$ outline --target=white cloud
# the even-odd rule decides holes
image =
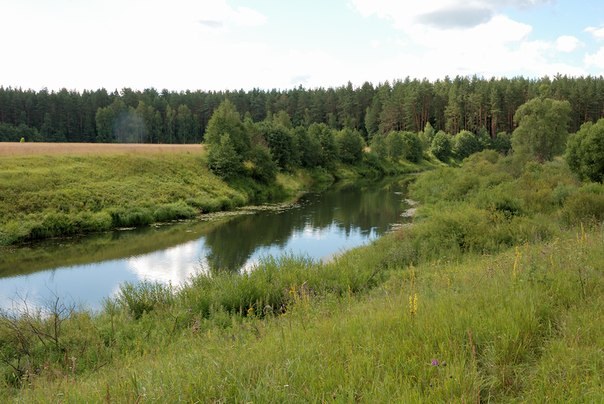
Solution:
[[[67,2],[58,0],[56,4],[33,7],[26,2],[15,2],[4,10],[3,22],[0,26],[0,37],[9,38],[18,35],[18,41],[3,41],[3,52],[20,56],[12,63],[0,63],[0,72],[3,85],[39,89],[43,87],[78,89],[106,87],[110,90],[126,87],[141,88],[152,87],[179,90],[200,88],[213,89],[236,88],[242,82],[231,83],[235,73],[242,78],[243,61],[255,60],[250,52],[263,45],[245,42],[245,31],[266,23],[267,18],[257,11],[244,7],[232,7],[224,0],[177,0],[170,2],[158,0]],[[25,25],[36,29],[23,29]]]
[[[604,27],[598,27],[600,28],[590,26],[585,29],[585,31],[591,33],[594,37],[595,38],[599,40],[604,40]]]
[[[403,30],[410,25],[426,25],[442,29],[457,29],[470,28],[487,23],[504,7],[513,7],[524,8],[551,2],[547,0],[424,0],[410,5],[409,3],[395,0],[351,0],[352,5],[361,15],[368,17],[373,15],[393,21],[395,27]]]
[[[571,52],[583,44],[573,36],[562,36],[553,42],[531,39],[533,26],[512,19],[503,13],[506,7],[526,8],[549,2],[541,0],[472,0],[468,1],[454,0],[428,0],[415,3],[412,7],[407,3],[394,0],[352,0],[352,4],[361,15],[367,17],[373,16],[391,21],[394,27],[403,33],[411,46],[399,49],[399,53],[392,61],[391,69],[399,65],[399,76],[425,77],[431,79],[459,75],[506,76],[522,74],[530,76],[553,75],[557,73],[577,75],[585,74],[584,69],[555,61],[556,52]]]
[[[573,36],[564,35],[557,38],[555,43],[556,49],[560,52],[568,53],[572,52],[578,48],[583,45],[582,42]]]
[[[604,47],[602,47],[596,52],[591,54],[587,54],[585,57],[585,61],[586,65],[592,67],[592,66],[597,68],[604,69]]]
[[[204,267],[201,263],[203,262],[199,254],[199,241],[195,240],[168,249],[130,258],[127,260],[129,269],[136,274],[139,280],[148,280],[178,286],[183,284]]]

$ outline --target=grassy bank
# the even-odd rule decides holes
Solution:
[[[278,183],[250,188],[238,187],[226,183],[208,172],[201,149],[199,153],[157,153],[85,155],[41,155],[0,157],[0,246],[25,241],[67,235],[104,231],[113,228],[139,226],[157,222],[191,218],[203,213],[227,210],[250,203],[280,197],[296,191],[307,184],[301,184],[302,177],[288,178],[282,175],[282,180],[291,190]]]
[[[62,153],[57,146],[44,155],[44,148],[37,148],[29,154],[11,154],[0,157],[0,246],[54,237],[99,232],[117,228],[142,226],[158,222],[193,218],[203,213],[229,210],[246,205],[279,200],[294,195],[312,185],[326,186],[337,180],[379,176],[418,171],[431,167],[431,163],[369,164],[365,163],[357,166],[338,165],[331,170],[301,170],[277,174],[277,181],[267,185],[244,177],[225,182],[207,170],[206,156],[200,145],[195,152],[190,145],[185,148],[163,148],[150,145],[130,145],[126,148],[119,145],[88,145],[92,150],[85,153],[82,148],[87,145],[79,145],[74,151],[68,148]]]
[[[0,316],[0,398],[30,401],[177,401],[257,401],[300,402],[333,400],[375,402],[398,401],[602,401],[604,298],[604,187],[600,184],[583,184],[576,180],[562,161],[523,165],[486,151],[467,160],[461,169],[444,168],[420,175],[412,187],[412,197],[421,203],[414,225],[323,264],[293,257],[267,260],[245,276],[221,273],[196,277],[188,287],[178,290],[155,284],[125,285],[116,300],[108,301],[100,315],[72,311],[58,303],[45,312]]]
[[[578,239],[570,231],[551,242],[525,246],[491,256],[469,256],[447,263],[433,262],[391,272],[387,282],[367,293],[357,294],[352,290],[324,294],[291,275],[303,263],[279,262],[280,270],[291,274],[286,314],[261,317],[248,309],[246,315],[234,315],[216,305],[209,318],[192,317],[182,326],[173,327],[180,317],[170,304],[138,319],[136,325],[126,326],[123,314],[113,320],[120,340],[129,327],[133,344],[101,362],[98,370],[83,370],[90,359],[70,350],[64,369],[44,368],[39,375],[29,375],[25,387],[14,392],[23,401],[172,401],[176,400],[281,402],[336,401],[388,402],[393,401],[521,401],[534,402],[566,400],[584,402],[600,402],[602,395],[604,300],[601,293],[604,285],[600,264],[604,258],[604,241],[601,230],[586,233]],[[84,331],[92,327],[90,319],[79,317],[70,325]],[[349,256],[325,271],[352,264]],[[6,390],[6,398],[15,398]]]

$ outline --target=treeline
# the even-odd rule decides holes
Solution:
[[[335,130],[349,129],[357,131],[368,139],[375,133],[387,134],[393,131],[421,132],[429,122],[436,132],[443,131],[454,135],[465,130],[474,133],[482,133],[494,138],[501,132],[511,133],[515,129],[514,114],[517,108],[532,98],[541,97],[569,101],[571,106],[569,130],[575,133],[585,121],[595,121],[604,116],[604,76],[572,78],[558,75],[553,78],[527,79],[522,77],[485,80],[477,77],[459,77],[435,81],[408,79],[374,85],[366,82],[358,88],[350,84],[336,88],[306,89],[302,87],[286,90],[221,91],[217,92],[195,91],[175,92],[151,89],[136,91],[128,88],[110,93],[104,89],[79,92],[64,89],[57,92],[45,90],[37,91],[0,87],[0,141],[17,141],[88,142],[194,143],[202,141],[209,121],[214,111],[224,99],[230,100],[241,115],[259,123],[282,111],[289,115],[293,127],[309,127],[312,123],[323,124]]]

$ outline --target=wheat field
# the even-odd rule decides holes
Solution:
[[[89,143],[32,143],[2,142],[0,145],[0,156],[41,155],[78,155],[101,154],[155,154],[200,152],[204,146],[197,144],[111,144]]]

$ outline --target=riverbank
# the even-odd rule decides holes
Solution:
[[[430,163],[369,166],[365,165],[351,166],[339,165],[330,172],[322,170],[298,170],[292,173],[279,173],[273,184],[262,184],[246,178],[225,182],[207,170],[206,155],[200,145],[195,153],[190,148],[178,149],[143,148],[136,153],[127,148],[95,155],[66,152],[59,154],[56,149],[50,154],[12,155],[0,156],[0,246],[10,245],[60,236],[67,236],[100,232],[118,228],[145,226],[153,223],[194,218],[206,213],[232,210],[246,205],[279,201],[297,194],[313,186],[327,186],[335,181],[370,176],[379,176],[422,170],[431,167]]]
[[[107,302],[103,311],[96,316],[55,305],[43,316],[25,312],[19,317],[3,316],[0,322],[3,375],[0,396],[8,400],[121,401],[320,401],[331,400],[380,402],[389,401],[601,401],[604,334],[604,227],[604,191],[601,184],[581,184],[561,161],[517,167],[514,162],[487,151],[465,161],[463,168],[445,168],[421,174],[411,187],[411,198],[419,202],[415,224],[325,263],[294,257],[267,259],[242,277],[224,273],[196,277],[188,287],[177,290],[155,284],[125,285],[116,299]]]

